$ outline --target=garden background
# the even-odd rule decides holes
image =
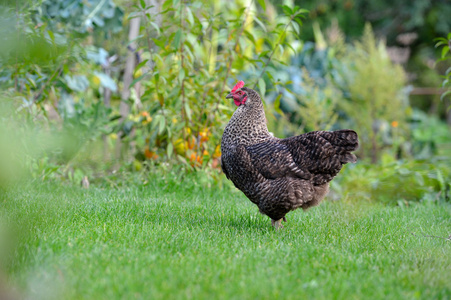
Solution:
[[[1,1],[0,30],[0,250],[5,294],[27,298],[163,298],[171,295],[184,298],[277,297],[312,296],[323,298],[353,296],[443,298],[451,297],[450,258],[451,210],[450,206],[451,170],[451,4],[445,0],[391,0],[251,1],[113,0]],[[290,213],[291,223],[282,234],[273,232],[268,221],[225,178],[219,166],[221,133],[236,107],[224,97],[239,79],[259,92],[264,101],[269,130],[280,138],[317,130],[356,129],[360,139],[357,164],[347,165],[333,182],[325,204],[306,213]],[[299,261],[296,249],[308,254]],[[258,284],[249,277],[249,272],[259,278]],[[194,271],[194,283],[185,278]]]

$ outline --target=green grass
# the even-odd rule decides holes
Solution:
[[[304,298],[325,299],[413,299],[451,299],[451,241],[421,236],[425,234],[446,237],[451,234],[451,205],[424,203],[402,208],[358,202],[327,202],[306,212],[298,211],[290,213],[284,229],[277,233],[270,225],[270,220],[258,213],[256,207],[241,194],[230,189],[203,189],[190,186],[168,186],[161,182],[152,182],[148,187],[129,187],[120,190],[72,187],[42,184],[0,193],[0,212],[3,222],[9,230],[1,243],[10,245],[9,254],[4,262],[10,288],[18,290],[19,296],[31,299],[261,299],[300,299]]]

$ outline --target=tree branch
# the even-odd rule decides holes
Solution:
[[[184,1],[182,0],[180,6],[180,25],[181,31],[180,48],[181,66],[181,70],[184,70],[184,45],[183,36],[184,30],[183,15]],[[185,88],[185,77],[183,77],[181,84],[182,107],[181,111],[182,117],[182,119],[185,123],[185,127],[187,124],[187,120],[185,108],[186,101]]]

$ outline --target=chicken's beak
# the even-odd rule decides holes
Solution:
[[[231,93],[229,93],[226,97],[226,99],[233,98],[233,94]]]

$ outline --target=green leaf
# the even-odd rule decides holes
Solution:
[[[266,33],[267,31],[267,30],[265,26],[261,20],[260,21],[258,17],[256,17],[253,19],[261,28],[262,26],[262,28]]]
[[[271,50],[267,50],[262,52],[261,52],[258,57],[261,58],[262,57],[266,57],[267,55],[270,51]]]
[[[446,39],[442,37],[440,37],[432,39],[435,41],[439,41],[443,44],[444,42],[446,44],[448,42],[447,39]]]
[[[276,98],[274,102],[274,108],[278,114],[283,115],[283,113],[281,109],[280,108],[280,100],[282,96],[281,92]]]
[[[157,32],[158,36],[161,34],[160,29],[158,25],[158,24],[155,23],[151,21],[148,23],[153,27],[154,27]]]
[[[140,63],[135,67],[134,72],[138,71],[139,69],[145,65],[148,61],[148,59],[146,59]]]
[[[185,108],[186,115],[189,121],[190,119],[191,121],[192,112],[188,102],[185,102],[184,108]]]
[[[266,84],[264,80],[262,79],[264,78],[259,78],[258,82],[259,86],[259,90],[260,90],[261,97],[264,97],[266,90]]]
[[[131,12],[127,17],[128,20],[135,19],[133,18],[141,17],[141,12]],[[139,9],[139,7],[135,7],[138,9]]]
[[[280,45],[278,46],[280,51],[280,56],[283,56],[284,50],[284,46],[283,48],[282,44],[278,44]]]
[[[166,123],[166,119],[165,118],[161,116],[159,123],[159,134],[162,134],[165,128]]]
[[[140,0],[140,4],[142,9],[144,9],[146,7],[146,3],[145,0]]]
[[[448,53],[451,49],[447,46],[444,46],[441,53],[441,57],[444,58],[445,58]]]
[[[441,95],[440,100],[443,101],[444,101],[445,97],[449,95],[451,95],[451,90],[449,90],[445,92]]]
[[[300,35],[300,24],[294,20],[290,22],[292,23],[291,24],[293,28],[293,29],[298,36]]]
[[[173,41],[173,47],[177,49],[181,48],[180,47],[182,35],[182,30],[180,29],[175,33]]]
[[[192,48],[193,48],[190,42],[186,39],[185,40],[183,44],[187,47],[184,48],[185,56],[189,58],[188,61],[189,62],[196,60],[196,59],[193,58],[195,57],[191,49]]]
[[[157,46],[161,48],[164,48],[165,46],[165,41],[153,38],[152,39]]]
[[[146,77],[147,73],[146,73],[144,74],[143,74],[137,78],[134,79],[131,83],[129,87],[130,88],[131,88],[138,82],[144,78],[145,75]]]
[[[192,170],[190,171],[194,170],[193,166],[190,165],[186,159],[186,158],[180,155],[177,155],[178,160],[182,162],[188,170]]]
[[[151,123],[151,128],[152,130],[156,129],[157,126],[159,126],[161,115],[154,115],[154,117]],[[156,135],[157,133],[155,130],[154,134]],[[150,142],[149,145],[151,144]]]
[[[48,34],[50,38],[53,45],[55,45],[55,37],[52,31],[48,30],[50,31],[47,31]]]
[[[192,25],[194,25],[194,18],[191,10],[187,5],[186,7],[186,12],[187,12],[186,14],[188,22]]]
[[[266,70],[265,73],[273,84],[275,85],[278,83],[274,82],[275,80],[270,71],[268,70]]]
[[[258,0],[258,2],[263,9],[264,10],[266,10],[266,5],[265,0]]]
[[[173,152],[173,144],[171,143],[169,143],[167,147],[167,154],[169,158],[172,156]]]
[[[293,13],[292,9],[288,6],[287,5],[283,5],[282,8],[282,9],[286,16],[291,17],[291,16]]]
[[[183,81],[186,75],[185,69],[180,69],[178,78],[180,83]]]
[[[280,42],[284,42],[286,37],[286,33],[287,35],[286,31],[283,31],[280,35],[279,40]]]
[[[293,54],[296,54],[296,50],[292,47],[290,43],[284,43],[284,45],[291,49],[293,52]]]
[[[437,175],[436,173],[437,182],[438,181],[440,185],[440,188],[443,192],[445,189],[445,187],[446,183],[442,173],[440,170],[440,169],[437,168],[436,171]]]
[[[447,43],[447,42],[445,39],[444,41],[440,41],[435,44],[435,48],[437,48],[442,45],[446,45]]]
[[[36,83],[31,76],[27,76],[26,80],[29,82],[34,89],[36,87]]]
[[[155,88],[148,88],[150,87],[146,88],[144,92],[141,96],[141,101],[144,102],[150,99],[153,99],[153,97],[155,93]]]
[[[297,16],[301,14],[308,14],[309,12],[309,10],[305,9],[298,9],[294,15]]]
[[[253,36],[249,31],[245,30],[244,29],[244,33],[246,36],[252,43],[253,44],[255,45],[256,44],[255,40]]]
[[[116,92],[117,90],[117,86],[115,81],[108,75],[107,74],[96,71],[94,71],[94,75],[98,77],[100,80],[100,84],[104,87],[109,89],[113,92]]]
[[[64,79],[67,85],[71,90],[79,92],[84,92],[89,86],[89,82],[85,75],[76,75],[72,76],[66,75],[65,74]]]

